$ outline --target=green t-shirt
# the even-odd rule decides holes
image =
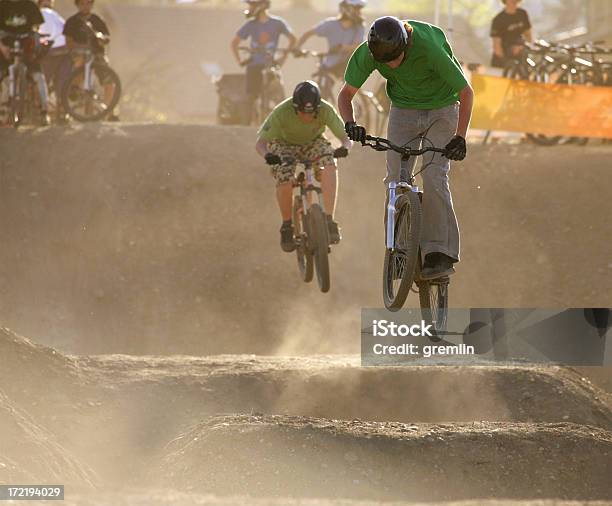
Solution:
[[[293,107],[291,96],[289,98],[278,104],[265,120],[258,132],[258,137],[266,141],[279,140],[296,145],[305,145],[311,143],[323,134],[327,126],[338,139],[342,140],[346,138],[344,123],[332,105],[323,99],[317,115],[312,122],[306,123],[300,120]]]
[[[398,68],[392,69],[386,64],[375,61],[370,52],[366,42],[362,43],[355,51],[351,57],[345,73],[345,80],[349,85],[360,88],[375,69],[387,80],[386,90],[393,105],[400,108],[421,109],[436,109],[450,105],[458,101],[458,92],[469,85],[458,61],[455,57],[443,31],[437,26],[417,21],[408,21],[413,28],[412,45],[407,52],[407,56]]]

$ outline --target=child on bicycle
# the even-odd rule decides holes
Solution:
[[[367,40],[353,53],[346,70],[345,83],[338,97],[338,105],[349,139],[360,142],[365,141],[366,129],[355,122],[352,99],[371,73],[376,69],[387,81],[387,93],[392,103],[388,124],[388,139],[395,144],[418,148],[423,134],[437,147],[446,147],[446,161],[441,154],[436,154],[427,169],[422,172],[424,187],[421,249],[424,256],[424,264],[421,275],[423,279],[433,279],[454,273],[453,263],[459,261],[459,231],[452,201],[448,178],[451,160],[463,160],[466,155],[466,136],[473,105],[473,93],[443,31],[438,27],[424,22],[400,20],[394,17],[386,16],[377,19],[370,28]],[[387,151],[387,176],[384,182],[399,181],[400,155],[392,151]],[[409,170],[413,170],[417,159],[412,159]]]
[[[310,38],[315,35],[326,38],[328,47],[328,54],[322,62],[322,68],[339,79],[343,78],[347,62],[352,52],[363,42],[365,34],[365,27],[362,9],[366,4],[366,0],[342,0],[339,4],[339,16],[325,19],[302,35],[297,43],[295,52],[299,52],[304,43]],[[322,90],[323,96],[326,97],[326,90]]]
[[[14,42],[14,36],[37,31],[38,27],[44,23],[44,19],[38,6],[30,0],[0,0],[0,82],[4,78],[11,63],[11,47]],[[37,85],[40,101],[41,125],[47,125],[51,122],[48,113],[48,86],[40,64],[34,59],[35,53],[30,51],[30,59],[26,58],[26,63],[28,71]],[[34,37],[24,43],[35,47],[37,41]]]
[[[305,81],[297,85],[292,96],[276,106],[260,128],[256,145],[256,150],[272,168],[272,174],[276,182],[276,194],[283,222],[280,230],[281,238],[281,247],[286,253],[295,250],[294,229],[292,221],[293,182],[297,161],[318,159],[315,167],[315,176],[321,183],[330,239],[330,243],[337,243],[341,240],[340,230],[333,218],[336,204],[337,184],[337,172],[334,158],[346,156],[352,144],[345,133],[342,120],[332,105],[321,99],[320,91],[315,82]],[[341,142],[343,146],[335,150],[323,134],[327,126]]]
[[[261,93],[262,89],[264,68],[272,63],[282,66],[286,60],[288,54],[294,47],[296,38],[286,21],[280,17],[269,14],[270,0],[243,0],[248,6],[244,13],[248,20],[237,32],[231,43],[231,50],[239,66],[246,66],[246,92],[251,106]],[[239,52],[240,41],[250,39],[250,47],[253,52],[249,59],[241,60]],[[274,59],[278,46],[280,35],[286,36],[289,42],[287,52],[281,54],[278,59]]]
[[[63,33],[66,39],[66,44],[69,50],[84,48],[88,48],[93,51],[98,61],[103,62],[108,66],[108,61],[105,48],[110,39],[110,32],[107,25],[101,17],[92,12],[94,4],[94,0],[75,0],[75,6],[79,9],[77,13],[67,19],[65,24]],[[104,75],[97,76],[104,87],[105,103],[111,103],[115,92],[115,85]],[[107,118],[110,121],[119,121],[119,118],[115,111],[109,111]],[[74,57],[73,64],[78,67],[83,63],[82,58]]]

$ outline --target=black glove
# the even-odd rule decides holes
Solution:
[[[281,164],[281,159],[277,154],[271,153],[266,153],[264,157],[267,164],[270,165],[277,165]]]
[[[345,130],[350,140],[357,142],[365,142],[366,138],[366,131],[365,127],[358,125],[354,122],[347,122],[345,125]]]
[[[466,141],[462,136],[456,135],[451,140],[445,147],[446,152],[445,155],[449,160],[454,160],[459,161],[464,159],[466,155],[467,150]]]
[[[346,147],[342,146],[334,150],[333,157],[336,158],[343,158],[348,156],[348,150]]]

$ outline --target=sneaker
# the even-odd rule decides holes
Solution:
[[[110,114],[107,118],[107,121],[112,122],[120,122],[120,119],[118,115],[113,113],[114,114]]]
[[[59,125],[68,125],[70,122],[70,117],[66,114],[58,114],[56,119],[56,123]]]
[[[40,121],[40,125],[43,126],[49,126],[51,122],[49,114],[45,111],[43,111],[41,112]]]
[[[296,246],[294,238],[294,229],[293,224],[289,222],[290,223],[283,223],[280,230],[281,236],[281,242],[280,240],[281,247],[284,252],[291,252],[295,250]]]
[[[339,229],[338,223],[334,221],[332,217],[328,215],[327,218],[328,230],[329,240],[330,244],[336,244],[340,242],[341,238],[340,227]]]
[[[435,279],[453,274],[455,270],[453,266],[454,260],[445,254],[437,252],[426,254],[424,265],[421,271],[421,279],[428,280]]]

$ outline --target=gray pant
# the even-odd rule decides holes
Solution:
[[[443,253],[458,261],[460,245],[458,224],[454,210],[449,186],[448,175],[451,161],[436,153],[432,160],[432,153],[423,156],[425,162],[433,161],[421,174],[424,186],[423,207],[423,224],[421,234],[421,249],[423,257],[429,253],[438,252]],[[421,147],[421,135],[431,126],[426,136],[435,147],[445,147],[454,135],[457,127],[459,104],[455,104],[434,110],[420,110],[391,107],[388,126],[388,137],[391,142],[398,145],[408,145],[413,148]],[[387,151],[387,176],[384,183],[399,180],[400,163],[401,159],[400,155],[392,151]],[[417,160],[413,157],[409,162],[408,169],[413,173]]]

